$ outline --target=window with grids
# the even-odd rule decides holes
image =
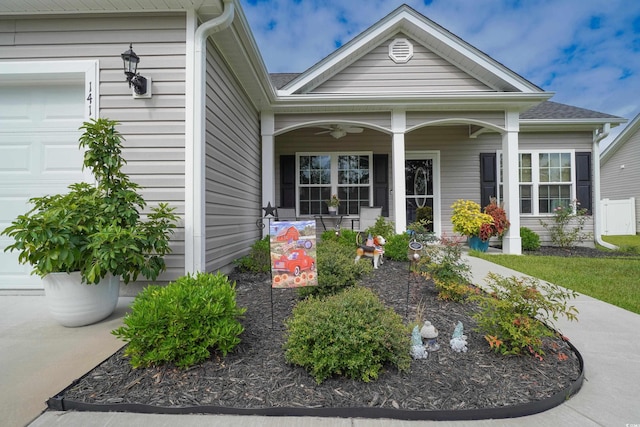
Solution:
[[[298,202],[300,215],[328,214],[328,208],[326,201],[335,193],[341,201],[337,213],[347,215],[358,215],[360,205],[369,206],[372,192],[371,176],[372,172],[372,153],[299,153],[297,157],[298,165],[297,182]]]
[[[570,151],[545,151],[519,152],[519,183],[520,213],[536,215],[552,213],[557,206],[569,207],[575,197],[574,153]],[[502,194],[503,186],[502,152],[498,157],[500,162],[499,167],[500,174],[499,181],[499,190]]]

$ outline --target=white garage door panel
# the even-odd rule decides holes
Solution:
[[[32,130],[41,129],[57,130],[77,130],[84,120],[84,85],[73,82],[58,82],[54,85],[41,85],[17,86],[3,85],[0,89],[3,98],[0,104],[0,121],[4,132],[15,130],[19,132],[24,132],[28,125]]]
[[[23,145],[13,144],[9,145],[2,144],[0,147],[0,175],[5,183],[7,180],[17,178],[17,174],[27,175],[30,169],[31,147],[27,145]]]
[[[47,179],[53,175],[58,175],[58,179],[62,178],[67,180],[78,181],[83,179],[81,168],[83,160],[83,153],[79,150],[77,142],[80,133],[70,133],[60,138],[60,141],[42,141],[42,157],[43,161],[41,170],[43,178]],[[67,177],[59,176],[63,172]],[[76,141],[70,145],[68,141]]]
[[[4,248],[8,245],[12,243],[12,239],[10,239],[5,236],[0,236],[0,247],[2,250],[0,253],[0,289],[7,288],[32,288],[36,286],[38,281],[35,277],[30,276],[31,266],[18,264],[18,253],[8,252],[4,252]],[[0,229],[4,229],[10,225],[11,221],[19,215],[25,213],[28,208],[28,198],[23,196],[17,196],[24,190],[16,188],[0,188],[0,193],[7,195],[0,198],[0,204],[3,208],[0,211]]]
[[[4,183],[18,184],[35,183],[39,182],[45,185],[51,180],[69,183],[80,181],[86,176],[82,171],[83,152],[78,148],[78,142],[81,132],[75,130],[64,132],[30,132],[24,135],[8,134],[0,131],[0,177]]]
[[[78,139],[81,134],[79,128],[84,120],[84,82],[57,82],[47,85],[42,84],[16,85],[0,85],[0,226],[3,230],[15,218],[29,209],[28,200],[32,197],[65,192],[70,183],[86,180],[82,169],[82,153],[78,147]],[[5,237],[0,237],[0,289],[18,289],[43,288],[39,277],[30,275],[31,265],[18,265],[16,253],[4,253],[4,248],[12,242]]]

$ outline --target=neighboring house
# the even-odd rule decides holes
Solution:
[[[600,177],[602,198],[614,201],[635,198],[635,225],[628,227],[622,227],[626,230],[637,231],[640,227],[640,113],[625,128],[603,152],[600,157],[601,176]],[[623,224],[614,224],[617,229]],[[632,218],[631,214],[624,218]],[[618,232],[613,234],[629,234]],[[621,218],[616,220],[620,222]]]
[[[451,234],[450,205],[457,199],[472,199],[485,205],[494,194],[504,203],[513,229],[504,237],[504,252],[520,254],[519,225],[526,225],[541,233],[539,219],[548,215],[556,205],[579,199],[588,209],[597,198],[597,144],[608,128],[626,121],[622,118],[547,101],[551,95],[407,6],[402,6],[302,74],[268,75],[238,0],[214,0],[99,2],[68,0],[61,2],[2,2],[0,10],[0,228],[25,209],[28,197],[58,191],[83,177],[77,144],[78,128],[87,118],[106,117],[121,122],[119,129],[126,139],[127,172],[145,188],[144,195],[151,204],[168,200],[184,218],[174,239],[166,281],[187,272],[229,270],[233,260],[248,253],[251,245],[266,231],[255,226],[266,205],[295,208],[299,219],[326,212],[325,200],[338,193],[341,213],[357,217],[359,205],[381,206],[399,233],[414,219],[417,206],[432,206],[435,232]],[[120,55],[131,44],[140,58],[139,73],[150,80],[152,97],[134,97],[124,80]],[[0,288],[39,288],[41,284],[9,254],[0,253]]]

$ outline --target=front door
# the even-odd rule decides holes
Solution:
[[[440,228],[435,226],[439,219],[439,210],[437,194],[438,186],[438,173],[439,173],[437,153],[421,152],[410,152],[406,154],[405,165],[406,203],[406,215],[407,225],[416,221],[417,217],[426,218],[431,221],[428,227],[429,231],[436,231]]]

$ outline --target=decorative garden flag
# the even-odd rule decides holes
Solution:
[[[271,223],[270,230],[270,253],[272,276],[272,288],[290,288],[317,285],[316,258],[316,224],[314,219],[309,221],[276,221]]]

